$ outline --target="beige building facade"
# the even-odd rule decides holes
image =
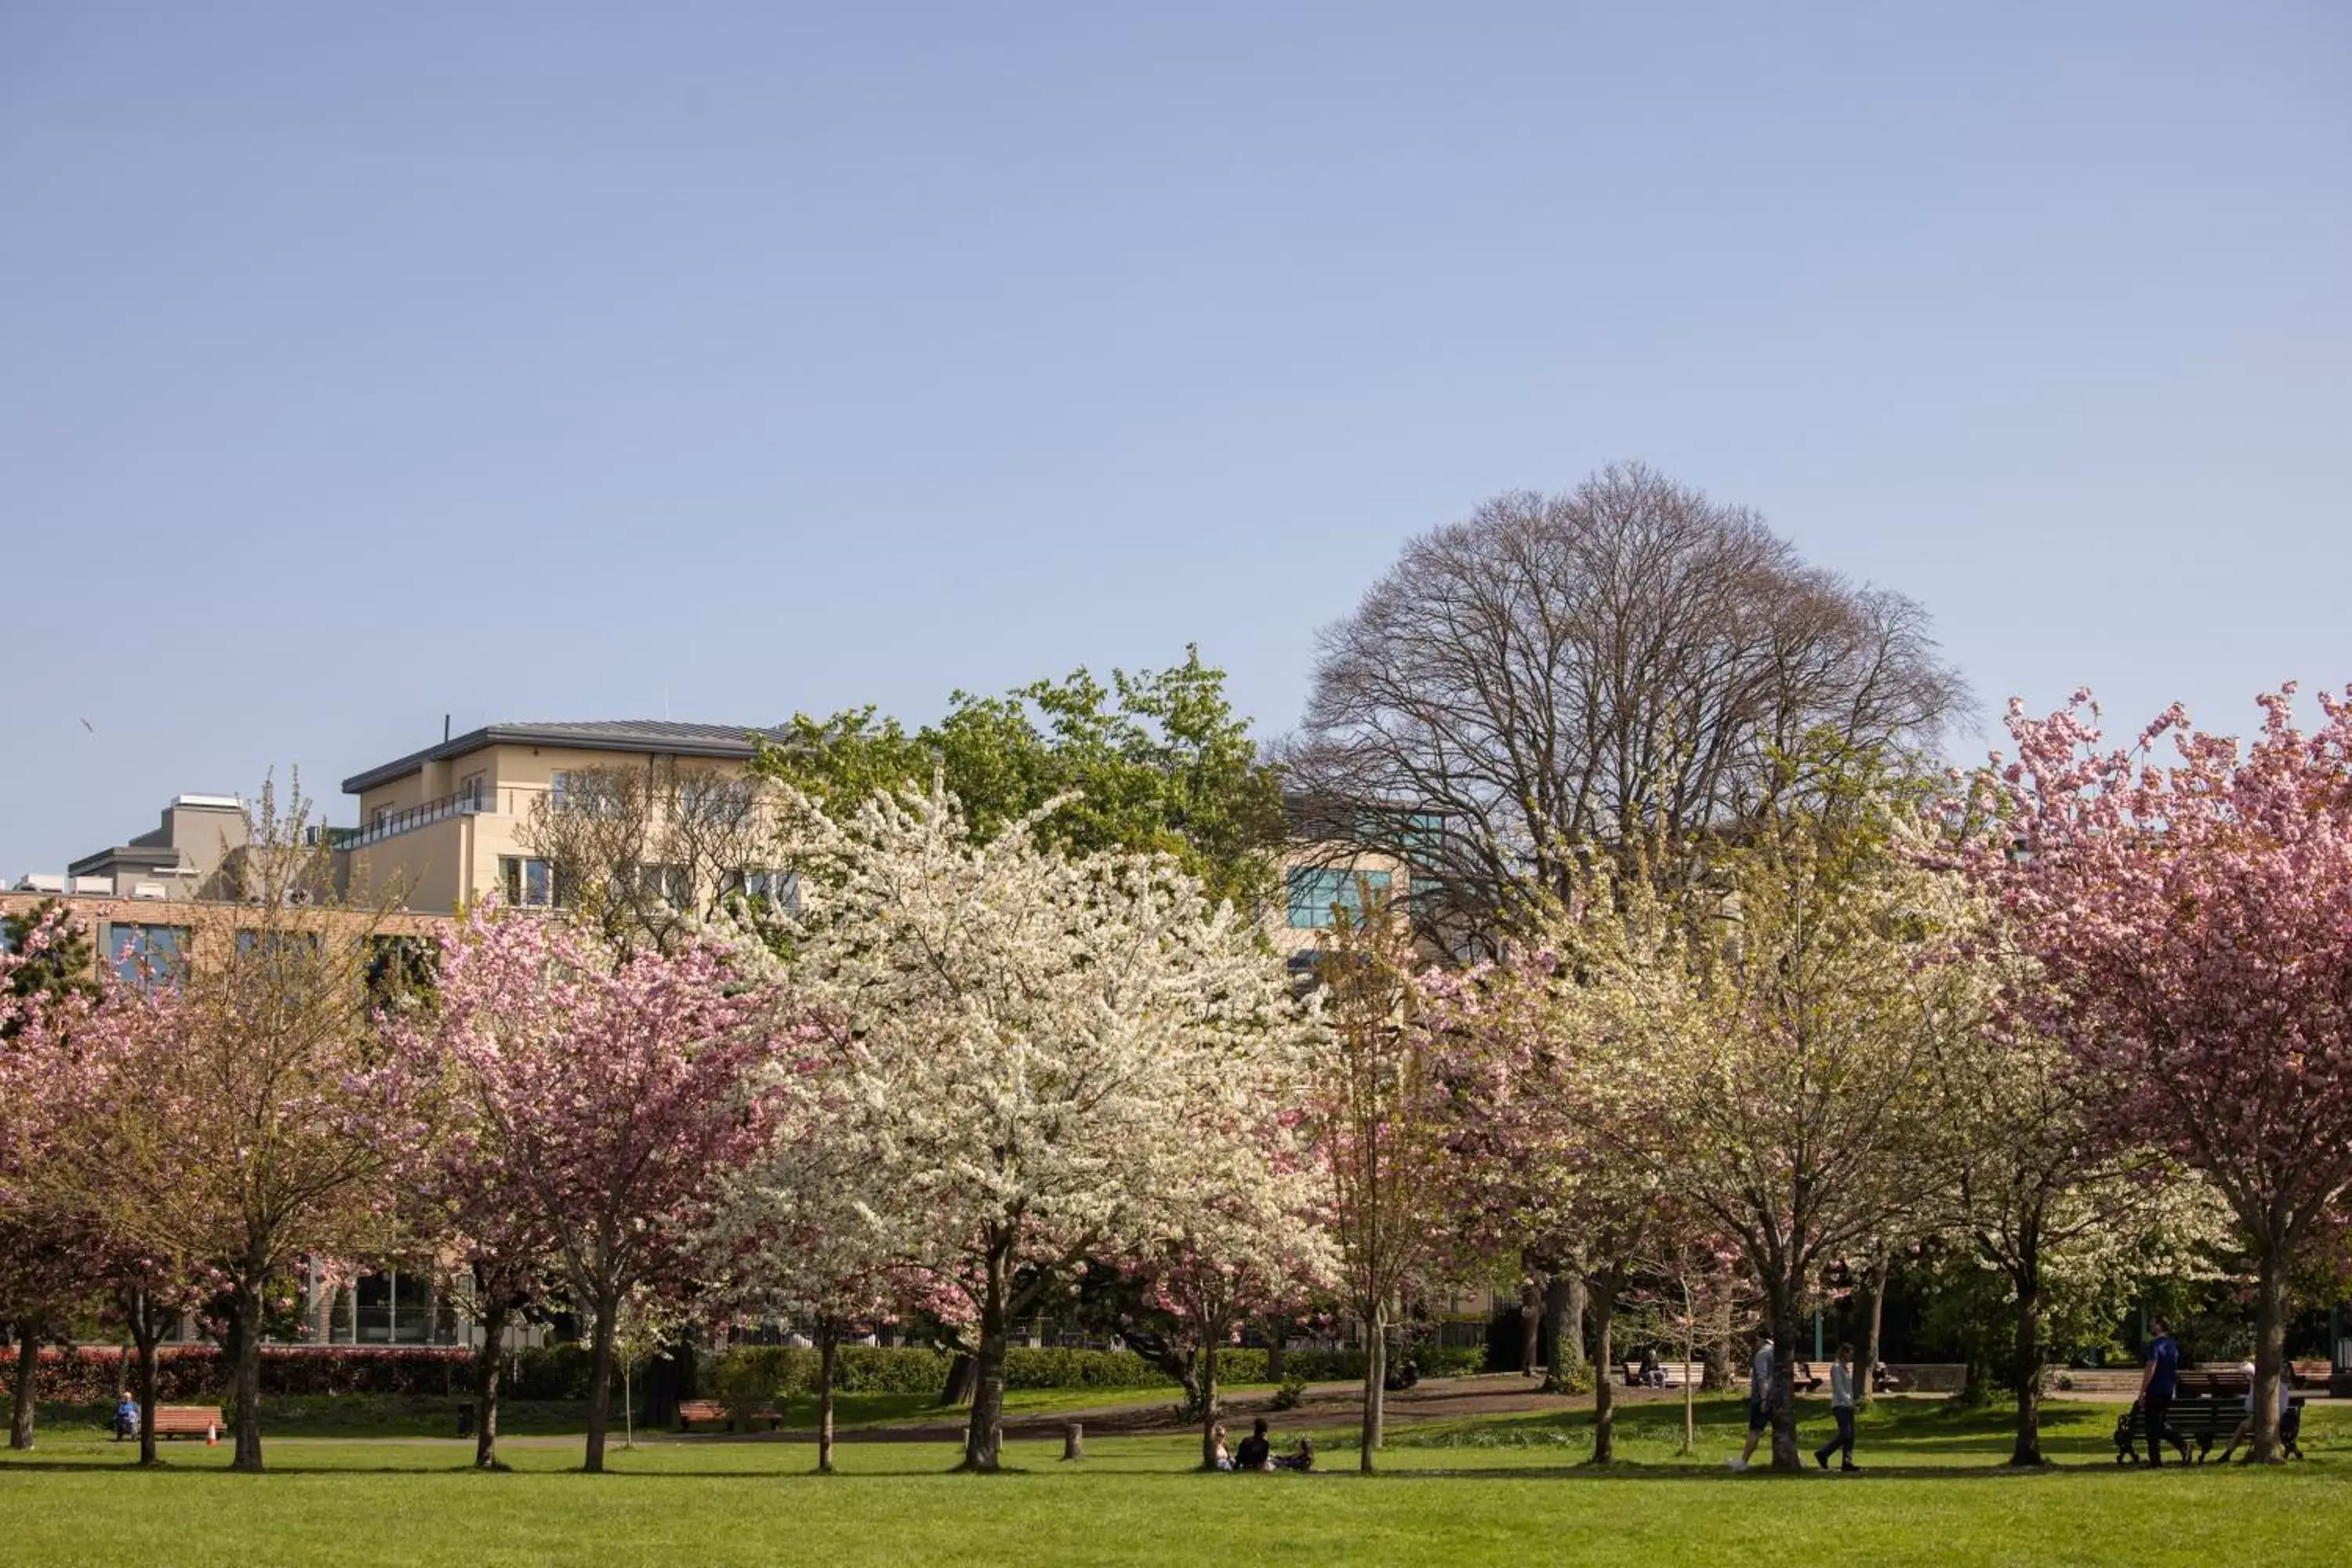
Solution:
[[[646,721],[604,721],[565,723],[495,724],[468,732],[346,779],[342,789],[359,799],[359,822],[343,841],[350,862],[350,898],[363,903],[393,893],[410,910],[446,914],[494,894],[524,908],[551,905],[556,899],[554,870],[532,845],[530,823],[545,802],[562,803],[581,780],[608,776],[617,770],[662,771],[666,778],[741,774],[757,751],[753,736],[773,740],[775,732],[743,727]]]

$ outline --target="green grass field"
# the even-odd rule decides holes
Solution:
[[[1582,1465],[1589,1411],[1456,1423],[1399,1432],[1377,1478],[1358,1478],[1344,1433],[1318,1433],[1329,1470],[1311,1476],[1203,1476],[1186,1472],[1198,1449],[1186,1436],[1089,1439],[1087,1461],[1066,1467],[1051,1443],[1011,1445],[1015,1473],[989,1479],[943,1474],[954,1453],[939,1442],[845,1442],[841,1477],[813,1478],[804,1441],[654,1438],[612,1453],[613,1474],[579,1475],[577,1443],[529,1438],[506,1447],[512,1474],[474,1475],[455,1442],[279,1436],[269,1445],[270,1475],[226,1474],[228,1450],[174,1444],[161,1472],[131,1469],[131,1448],[53,1429],[34,1453],[0,1459],[0,1540],[10,1564],[128,1562],[276,1563],[1145,1563],[1224,1558],[1323,1563],[2344,1563],[2352,1516],[2352,1411],[2315,1410],[2306,1426],[2307,1462],[2279,1468],[2118,1469],[2105,1437],[2116,1406],[2055,1406],[2049,1471],[2006,1474],[2003,1416],[1913,1405],[1875,1413],[1864,1424],[1861,1476],[1731,1477],[1722,1466],[1739,1436],[1736,1405],[1711,1401],[1695,1456],[1678,1458],[1679,1406],[1635,1406],[1620,1422],[1624,1463],[1601,1473]]]

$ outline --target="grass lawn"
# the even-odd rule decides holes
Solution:
[[[0,1523],[12,1565],[120,1561],[341,1563],[1186,1563],[1221,1556],[1324,1563],[2343,1563],[2352,1499],[2352,1411],[2315,1410],[2305,1426],[2308,1462],[2278,1469],[2118,1469],[2105,1436],[2116,1405],[2053,1406],[2050,1471],[2006,1475],[2002,1416],[1916,1405],[1874,1414],[1863,1429],[1864,1476],[1731,1477],[1721,1464],[1739,1436],[1736,1405],[1708,1401],[1696,1456],[1678,1458],[1679,1406],[1639,1405],[1620,1420],[1626,1463],[1601,1473],[1578,1467],[1587,1411],[1467,1422],[1402,1431],[1371,1479],[1356,1477],[1341,1433],[1320,1435],[1330,1473],[1241,1477],[1185,1474],[1197,1448],[1184,1436],[1090,1440],[1083,1466],[1059,1465],[1055,1444],[1013,1444],[1009,1459],[1024,1472],[989,1479],[942,1474],[954,1454],[945,1443],[844,1443],[842,1477],[812,1478],[806,1444],[762,1440],[654,1440],[612,1454],[614,1474],[580,1476],[575,1445],[515,1444],[510,1475],[472,1474],[457,1444],[280,1437],[268,1447],[271,1475],[226,1475],[228,1449],[173,1445],[165,1471],[136,1473],[127,1448],[54,1430],[33,1454],[0,1458]]]

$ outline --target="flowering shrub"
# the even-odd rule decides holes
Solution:
[[[261,1349],[261,1390],[267,1394],[442,1394],[463,1389],[472,1352],[461,1347],[410,1346],[265,1346]],[[118,1391],[132,1384],[136,1360],[118,1346],[82,1345],[65,1350],[48,1346],[41,1352],[43,1397],[67,1403],[110,1403]],[[217,1400],[226,1394],[228,1373],[215,1344],[168,1345],[158,1349],[159,1395],[166,1403]]]
[[[1014,1389],[1139,1388],[1173,1385],[1173,1381],[1132,1351],[1009,1348],[1005,1364],[1006,1386]],[[703,1370],[700,1394],[748,1403],[814,1394],[818,1355],[813,1348],[744,1346],[731,1349]],[[845,1393],[938,1394],[943,1387],[951,1358],[946,1352],[918,1347],[844,1346],[839,1352],[835,1387]],[[1284,1377],[1297,1382],[1360,1380],[1365,1365],[1362,1352],[1291,1349],[1285,1352]],[[1417,1347],[1412,1355],[1425,1375],[1448,1377],[1483,1370],[1484,1348]],[[1269,1382],[1265,1350],[1234,1348],[1219,1352],[1220,1380],[1226,1384]]]

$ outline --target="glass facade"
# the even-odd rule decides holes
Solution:
[[[1365,871],[1303,867],[1289,869],[1286,887],[1289,926],[1294,929],[1322,929],[1336,924],[1336,910],[1345,910],[1351,922],[1360,922],[1364,915],[1363,894],[1368,886],[1373,898],[1385,900],[1391,880],[1388,871]]]
[[[114,923],[109,929],[107,953],[114,973],[123,982],[133,984],[169,984],[175,976],[184,955],[190,932],[188,928],[179,926]]]
[[[535,858],[501,857],[499,861],[502,894],[509,905],[517,907],[549,907],[552,902],[552,881],[548,860]]]

